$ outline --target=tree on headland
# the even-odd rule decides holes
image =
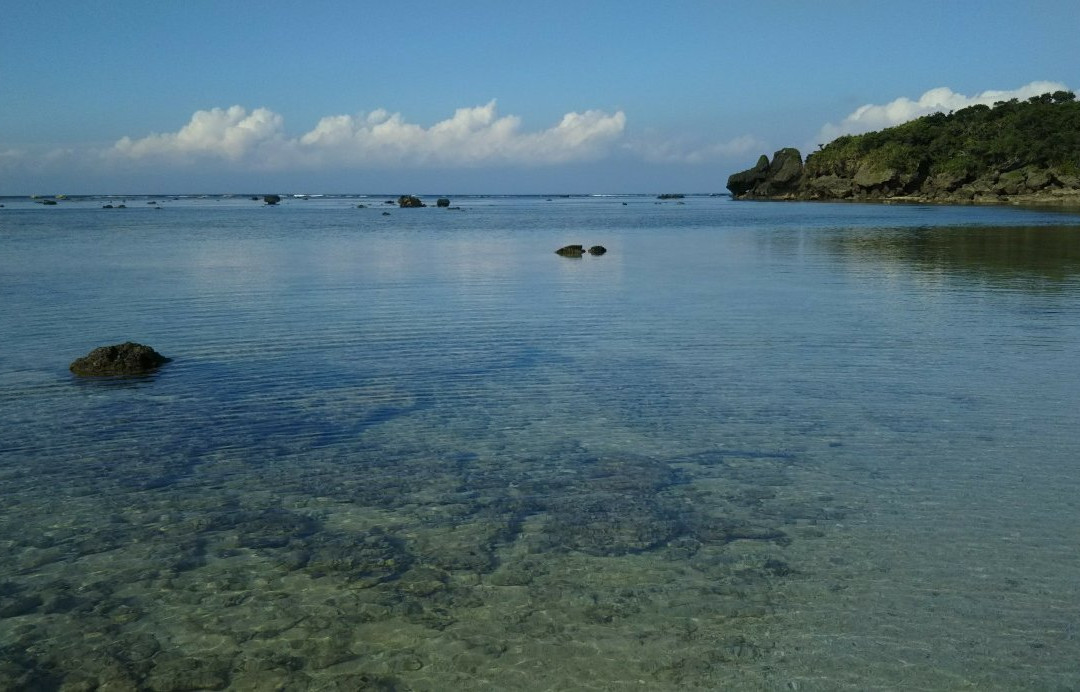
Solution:
[[[997,202],[1035,196],[1044,200],[1068,202],[1080,197],[1080,105],[1073,92],[1060,91],[1038,95],[1023,101],[1014,98],[989,105],[978,104],[947,113],[937,112],[888,129],[863,134],[842,136],[810,153],[803,162],[796,149],[779,150],[771,162],[764,155],[753,168],[730,175],[727,187],[736,198],[767,199],[880,199],[901,198],[943,202]]]
[[[857,168],[868,160],[909,175],[923,176],[943,173],[977,177],[989,171],[1030,166],[1055,169],[1074,174],[1080,171],[1080,107],[1073,92],[1059,91],[1032,97],[1025,102],[1014,99],[995,103],[993,107],[980,104],[967,107],[948,114],[938,112],[885,130],[858,135],[842,136],[806,157],[807,174],[854,175]]]

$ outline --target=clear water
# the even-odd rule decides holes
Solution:
[[[743,203],[704,196],[660,204],[648,197],[454,199],[460,209],[397,209],[376,198],[289,199],[276,208],[241,198],[128,198],[126,209],[101,209],[102,199],[67,200],[52,208],[9,197],[0,216],[0,688],[85,690],[922,689],[1077,689],[1080,680],[1080,215],[1009,208]],[[151,377],[77,380],[66,366],[95,347],[129,340],[145,343],[175,359]],[[569,260],[553,252],[566,243],[603,244],[607,255]]]

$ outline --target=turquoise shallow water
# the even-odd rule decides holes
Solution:
[[[274,209],[245,199],[127,199],[127,209],[101,210],[101,200],[64,201],[52,208],[10,199],[0,211],[0,322],[0,689],[1071,689],[1080,686],[1080,533],[1080,425],[1080,215],[1006,208],[740,203],[705,196],[660,204],[649,198],[455,198],[456,209],[397,209],[376,198],[289,200]],[[94,347],[129,340],[149,344],[174,360],[147,379],[77,380],[66,366]],[[552,252],[566,243],[603,244],[607,255],[569,260]]]

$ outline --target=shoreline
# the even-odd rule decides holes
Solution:
[[[856,197],[827,197],[790,194],[763,196],[753,195],[732,196],[733,201],[793,202],[852,203],[883,204],[910,204],[952,206],[1024,206],[1060,208],[1067,207],[1076,207],[1080,210],[1080,190],[1062,194],[1040,194],[1022,195],[978,196],[971,198],[916,195],[876,196]]]

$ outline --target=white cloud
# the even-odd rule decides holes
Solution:
[[[761,140],[750,135],[745,135],[719,142],[707,142],[695,141],[684,138],[669,139],[649,133],[624,144],[624,148],[649,163],[666,164],[703,164],[722,160],[760,150],[766,146]]]
[[[136,140],[126,137],[118,141],[114,148],[118,153],[131,158],[158,156],[216,155],[231,160],[240,160],[266,142],[283,142],[283,117],[264,108],[257,108],[249,114],[242,106],[233,106],[227,109],[214,108],[208,111],[200,110],[194,114],[188,124],[175,133],[155,134]]]
[[[358,167],[381,166],[465,166],[503,163],[539,165],[590,159],[603,155],[623,133],[627,117],[620,111],[610,115],[598,110],[566,114],[556,126],[537,132],[522,132],[520,117],[497,115],[494,100],[483,106],[457,109],[452,117],[426,128],[406,121],[400,114],[378,109],[367,114],[326,116],[310,131],[296,138],[286,137],[283,117],[262,107],[249,113],[241,106],[195,112],[188,124],[175,133],[154,134],[140,139],[125,137],[114,144],[112,154],[128,159],[159,159],[183,161],[207,157],[275,169],[296,166],[344,165]]]
[[[970,97],[957,93],[946,87],[939,87],[926,92],[916,100],[902,97],[883,105],[868,104],[860,107],[846,117],[839,124],[827,123],[821,129],[814,143],[827,143],[844,134],[858,134],[894,126],[934,112],[948,112],[979,104],[991,105],[996,102],[1016,98],[1022,100],[1045,93],[1068,89],[1065,85],[1057,82],[1034,81],[1017,89],[1004,91],[998,90],[985,91]]]
[[[13,164],[22,161],[26,156],[25,152],[13,148],[5,150],[0,150],[0,167]]]

